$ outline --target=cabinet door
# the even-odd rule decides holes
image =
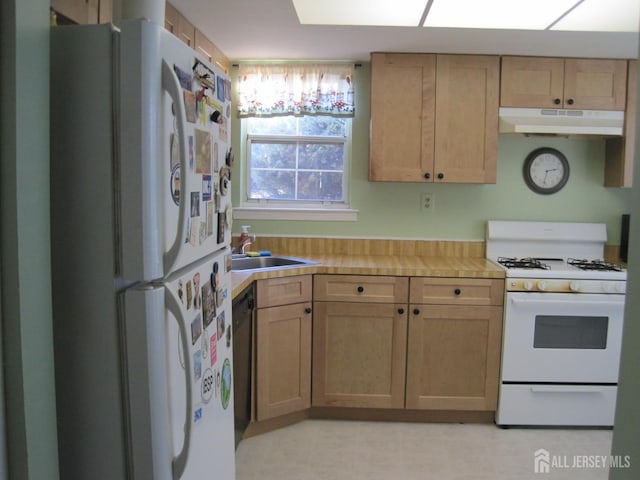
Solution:
[[[434,106],[435,90],[435,56],[427,54],[396,54],[374,53],[371,57],[371,92],[370,161],[369,180],[374,181],[433,181]]]
[[[554,108],[563,108],[564,59],[560,58],[536,57],[516,57],[504,56],[502,60],[501,77],[500,106],[507,107]]]
[[[627,102],[625,116],[624,137],[620,137],[606,139],[605,168],[605,186],[610,187],[631,187],[633,183],[633,169],[636,147],[636,125],[637,111],[636,104],[637,100],[638,72],[638,60],[629,60],[628,65]]]
[[[496,183],[499,95],[499,56],[437,55],[437,63],[435,121],[435,161],[434,166],[435,182],[462,183]]]
[[[408,337],[406,396],[406,408],[411,409],[469,410],[495,410],[497,406],[502,322],[502,308],[481,306],[442,306],[410,305]]]
[[[326,302],[314,302],[313,340],[313,406],[326,406],[390,408],[403,408],[405,379],[407,322],[406,305]]]
[[[165,7],[165,29],[172,33],[173,35],[178,36],[178,26],[180,15],[179,11],[172,5],[166,2]]]
[[[311,370],[311,303],[298,304],[258,309],[257,316],[256,348],[257,388],[257,407],[256,416],[258,421],[310,408]]]
[[[416,304],[487,305],[502,305],[504,294],[504,280],[500,279],[447,278],[431,277],[411,277],[409,303]]]
[[[571,59],[567,59],[565,63],[564,86],[564,108],[607,110],[624,110],[626,101],[627,67],[627,60]]]
[[[179,14],[178,19],[178,26],[177,35],[179,39],[192,48],[195,48],[195,26],[181,14]]]

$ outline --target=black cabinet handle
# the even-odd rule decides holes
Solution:
[[[398,314],[404,314],[404,309],[402,308],[398,308]]]
[[[424,174],[424,178],[426,179],[430,179],[431,175],[431,174],[427,172],[427,173]]]
[[[312,312],[312,308],[308,307],[305,308],[305,313],[310,314]]]
[[[420,310],[416,308],[416,309],[413,310],[413,314],[415,315],[419,315],[420,314]]]
[[[438,173],[437,178],[439,179],[443,179],[444,177],[444,173]]]
[[[362,286],[358,286],[357,289],[358,292],[360,293],[364,292],[364,287]]]
[[[461,294],[461,290],[458,288],[457,287],[454,291],[454,293],[457,297],[458,296]]]
[[[558,98],[557,98],[553,100],[553,102],[555,105],[559,105],[561,102],[562,101]]]
[[[568,99],[567,101],[568,105],[572,105],[574,104],[574,100],[572,99]]]

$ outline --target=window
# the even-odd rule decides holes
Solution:
[[[345,203],[345,177],[344,172],[348,119],[323,116],[294,117],[282,117],[260,118],[256,117],[247,119],[248,143],[247,151],[248,169],[247,196],[248,200],[290,200],[308,202],[330,202]]]
[[[349,172],[351,125],[355,110],[353,72],[355,66],[347,64],[240,64],[237,90],[239,115],[245,142],[240,206],[234,209],[234,218],[329,220],[356,220],[357,212],[349,208]]]

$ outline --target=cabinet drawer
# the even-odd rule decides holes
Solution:
[[[261,308],[305,302],[311,301],[312,295],[312,283],[310,275],[302,275],[288,277],[258,280],[257,283],[257,307]]]
[[[441,278],[415,277],[411,279],[410,296],[410,304],[443,304],[466,305],[503,305],[504,281],[499,279]]]
[[[358,302],[371,303],[406,303],[408,296],[408,277],[378,276],[338,275],[316,275],[314,279],[314,301]]]

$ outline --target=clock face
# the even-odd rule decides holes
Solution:
[[[551,194],[561,190],[568,181],[569,173],[569,165],[565,156],[557,150],[545,147],[532,151],[527,157],[524,164],[523,171],[524,180],[531,190],[537,193],[544,194]]]

